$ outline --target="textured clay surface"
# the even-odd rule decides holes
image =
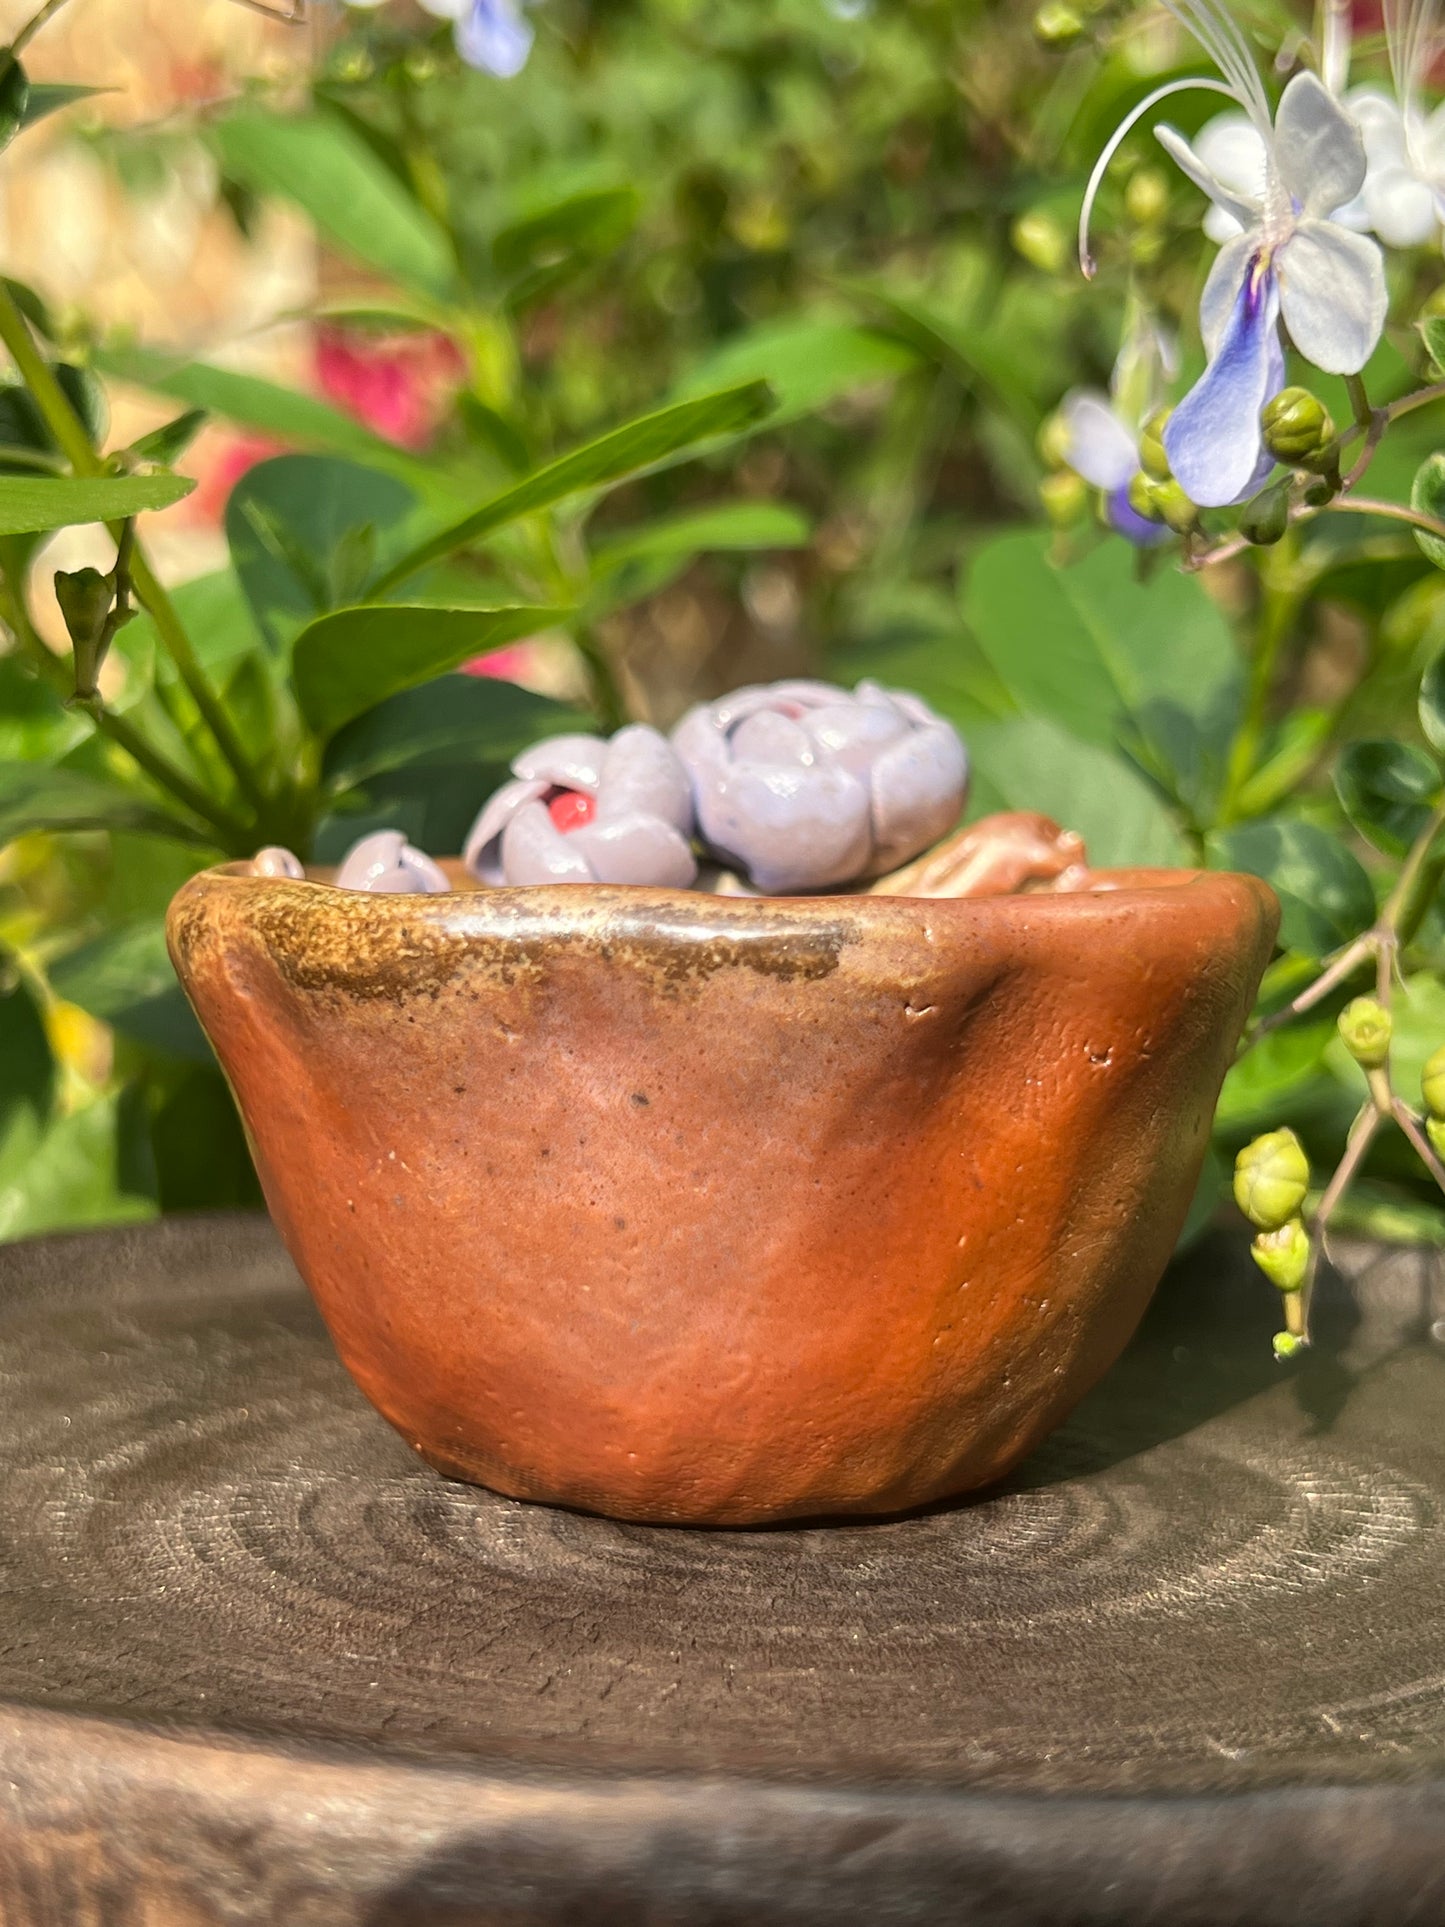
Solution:
[[[227,1215],[0,1247],[0,1918],[7,1927],[1111,1927],[1433,1927],[1445,1918],[1445,1427],[1445,1267],[1438,1252],[1335,1247],[1350,1281],[1325,1275],[1311,1354],[1283,1370],[1269,1356],[1277,1307],[1238,1238],[1212,1238],[1171,1271],[1127,1352],[1057,1433],[994,1492],[901,1519],[743,1531],[669,1531],[524,1504],[436,1478],[362,1402],[266,1220]]]
[[[273,1216],[356,1381],[407,1440],[443,1471],[507,1493],[643,1521],[732,1524],[840,1513],[892,1513],[996,1480],[1051,1430],[1120,1352],[1165,1265],[1196,1182],[1219,1086],[1272,944],[1274,898],[1249,877],[1120,872],[1077,894],[953,902],[871,898],[740,901],[675,892],[578,886],[433,897],[377,897],[220,871],[192,880],[173,903],[169,933],[178,970],[237,1093]]]

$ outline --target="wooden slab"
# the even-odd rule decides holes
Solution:
[[[1338,1285],[1304,1369],[1276,1369],[1267,1352],[1275,1307],[1236,1243],[1212,1241],[1170,1276],[1141,1339],[1077,1417],[998,1495],[892,1523],[724,1533],[638,1528],[519,1504],[435,1478],[353,1391],[267,1223],[238,1215],[0,1249],[0,1923],[288,1923],[521,1927],[523,1923],[934,1923],[1438,1922],[1445,1908],[1445,1272],[1428,1254],[1350,1252],[1353,1295]]]

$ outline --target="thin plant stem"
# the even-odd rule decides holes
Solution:
[[[1231,745],[1219,819],[1226,824],[1233,820],[1239,793],[1255,771],[1268,714],[1268,705],[1279,657],[1297,621],[1305,592],[1291,580],[1294,546],[1288,535],[1266,563],[1263,580],[1264,597],[1260,638],[1251,663],[1244,713]]]
[[[45,3],[29,21],[25,23],[12,39],[9,50],[16,59],[40,30],[59,9],[65,4],[67,0],[45,0]]]
[[[1396,1095],[1392,1102],[1392,1115],[1441,1190],[1445,1192],[1445,1168],[1411,1109]]]
[[[264,820],[270,803],[225,710],[206,678],[172,601],[138,545],[131,560],[130,574],[138,599],[151,615],[163,643],[248,803]],[[0,280],[0,339],[10,352],[51,431],[77,474],[96,477],[107,472],[54,374],[36,348],[28,326],[8,289]],[[119,541],[119,524],[111,530]]]
[[[1391,423],[1410,412],[1445,398],[1445,380],[1427,385],[1396,401],[1387,405],[1383,411]]]
[[[125,719],[107,710],[98,695],[74,697],[71,677],[63,661],[45,646],[16,587],[0,574],[0,616],[33,666],[68,704],[84,710],[98,731],[126,752],[160,788],[210,829],[219,833],[223,846],[237,854],[246,854],[253,845],[248,827],[221,807]]]
[[[1312,1231],[1312,1250],[1307,1274],[1300,1292],[1301,1335],[1307,1335],[1311,1300],[1323,1242],[1331,1217],[1359,1170],[1382,1123],[1381,1114],[1372,1098],[1363,1105],[1352,1123],[1344,1154],[1313,1216]]]
[[[1353,496],[1339,496],[1321,505],[1315,513],[1349,513],[1377,516],[1400,521],[1445,542],[1445,521],[1407,506],[1373,498]]]

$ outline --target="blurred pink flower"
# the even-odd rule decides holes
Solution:
[[[531,665],[531,645],[525,642],[504,647],[473,658],[461,665],[459,672],[470,676],[508,681],[516,681],[524,678]]]
[[[223,429],[204,434],[181,467],[197,477],[197,487],[184,503],[184,513],[189,519],[213,526],[221,522],[232,489],[253,466],[288,451],[287,445],[272,437],[247,431],[231,432]]]
[[[387,439],[407,448],[420,448],[431,438],[448,406],[466,367],[460,351],[448,337],[438,332],[377,336],[324,324],[317,329],[314,366],[319,386],[329,399]]]

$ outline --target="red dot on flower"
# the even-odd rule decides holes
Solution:
[[[584,792],[558,788],[547,800],[547,809],[554,825],[560,833],[566,833],[592,821],[596,812],[596,798]]]

